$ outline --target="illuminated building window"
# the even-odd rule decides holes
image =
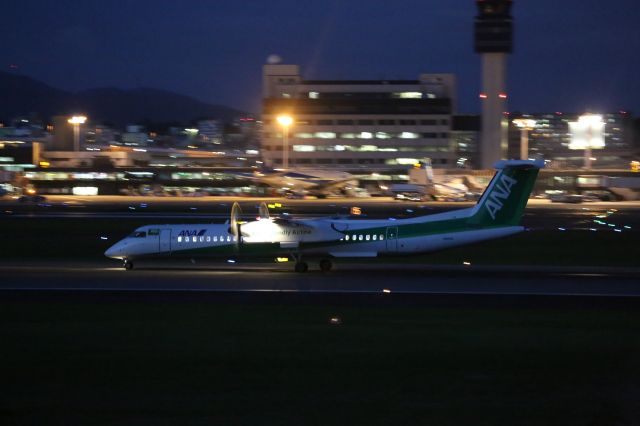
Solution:
[[[298,152],[314,152],[316,151],[316,147],[312,145],[294,145],[293,147],[293,151]]]
[[[302,132],[300,133],[296,133],[294,134],[294,138],[303,139],[312,138],[315,136],[311,133],[306,132]]]
[[[406,139],[416,139],[420,137],[420,135],[419,133],[411,132],[401,132],[398,136],[399,138]]]
[[[390,133],[386,132],[376,132],[375,137],[378,139],[391,139],[392,137],[392,135]]]
[[[361,132],[358,136],[359,139],[372,139],[373,137],[373,133],[369,132]]]
[[[378,147],[374,145],[362,145],[359,150],[359,151],[368,152],[373,152],[378,151]]]
[[[336,133],[334,132],[316,132],[315,135],[316,138],[325,139],[332,139],[336,138]]]
[[[357,135],[356,133],[340,133],[339,136],[339,138],[344,139],[354,139],[358,136]]]
[[[311,99],[318,99],[319,97],[319,92],[311,91],[308,93],[308,97]]]
[[[177,238],[177,242],[182,242],[182,236],[178,236]]]
[[[408,99],[421,99],[422,97],[422,93],[420,92],[394,92],[391,96],[395,98]]]

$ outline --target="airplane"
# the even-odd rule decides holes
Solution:
[[[311,195],[320,198],[325,198],[329,195],[340,190],[344,190],[355,185],[357,178],[349,173],[332,171],[309,169],[278,169],[274,170],[264,169],[266,170],[256,171],[250,175],[243,175],[242,177],[249,180],[267,185],[290,196],[296,196]]]
[[[332,269],[334,258],[363,258],[424,253],[512,235],[523,231],[524,227],[519,224],[540,168],[545,167],[542,160],[503,160],[495,164],[497,172],[474,207],[406,219],[365,220],[345,218],[292,219],[270,217],[266,204],[260,205],[258,219],[242,223],[240,219],[241,212],[238,203],[233,204],[229,224],[215,224],[148,225],[137,228],[132,234],[113,245],[105,253],[106,257],[122,259],[125,269],[133,269],[135,260],[150,257],[176,258],[217,257],[232,259],[255,256],[294,259],[296,272],[308,271],[307,259],[318,259],[320,270],[326,272]]]
[[[394,193],[397,199],[410,199],[408,200],[428,198],[436,200],[453,200],[460,201],[477,200],[481,190],[481,186],[477,184],[473,176],[465,175],[446,175],[434,173],[430,158],[426,158],[413,166],[409,171],[409,182],[406,184],[393,184],[387,187],[388,192]]]

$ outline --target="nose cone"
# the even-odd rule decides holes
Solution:
[[[124,248],[122,243],[118,242],[105,251],[104,254],[106,257],[113,258],[122,258],[125,256],[123,248]]]

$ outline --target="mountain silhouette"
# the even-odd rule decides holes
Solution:
[[[163,90],[151,88],[122,89],[116,88],[99,88],[74,92],[61,90],[26,76],[0,71],[0,121],[9,122],[14,118],[27,116],[36,117],[48,123],[53,116],[82,113],[88,116],[91,121],[98,123],[109,123],[118,127],[123,127],[128,124],[137,124],[149,122],[172,122],[186,124],[199,119],[216,119],[226,122],[247,114],[246,112],[223,106],[206,103],[190,97]]]

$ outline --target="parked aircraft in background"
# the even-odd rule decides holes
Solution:
[[[453,200],[457,201],[470,200],[477,200],[482,191],[482,186],[478,184],[472,176],[463,174],[455,175],[436,174],[429,159],[425,160],[417,164],[409,170],[409,182],[406,184],[394,184],[387,186],[387,190],[393,194],[397,199],[416,200],[432,199],[435,200]]]
[[[314,196],[318,198],[324,198],[332,194],[353,195],[348,193],[348,191],[358,192],[353,189],[357,187],[357,178],[350,174],[345,172],[310,169],[302,169],[272,170],[267,169],[254,172],[251,176],[244,175],[242,177],[258,183],[265,184],[284,195],[292,197],[302,197],[306,195]]]
[[[474,207],[419,217],[404,219],[367,220],[336,218],[300,219],[271,218],[265,204],[260,206],[258,219],[242,223],[240,219],[240,208],[236,202],[233,206],[229,223],[223,224],[148,225],[136,229],[131,235],[115,244],[104,253],[107,257],[124,259],[124,267],[131,270],[136,259],[148,257],[187,257],[214,256],[230,258],[264,257],[294,259],[296,272],[305,272],[308,268],[307,259],[318,259],[321,271],[330,271],[334,258],[358,258],[423,253],[508,236],[525,230],[519,223],[538,173],[544,162],[512,160],[496,163],[497,172],[479,200]]]

